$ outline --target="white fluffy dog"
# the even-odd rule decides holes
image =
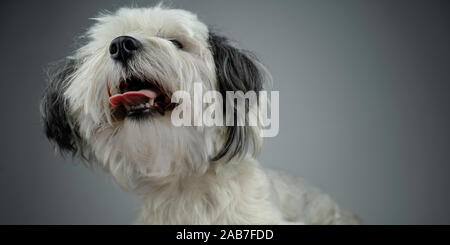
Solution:
[[[55,143],[62,152],[70,152],[100,166],[113,177],[121,187],[137,195],[142,200],[142,209],[137,224],[355,224],[358,220],[340,208],[337,203],[300,179],[278,172],[262,168],[249,151],[258,152],[262,141],[257,127],[243,126],[190,126],[175,127],[171,121],[171,113],[178,105],[171,100],[171,95],[178,90],[192,92],[194,83],[200,82],[205,90],[215,90],[223,94],[227,91],[260,91],[267,76],[263,67],[250,53],[237,48],[224,37],[215,34],[193,14],[187,11],[156,6],[152,8],[122,8],[116,12],[101,15],[85,35],[87,42],[72,55],[68,57],[53,75],[42,102],[42,111],[47,137]]]

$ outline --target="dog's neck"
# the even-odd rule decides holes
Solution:
[[[144,224],[221,224],[254,223],[262,222],[259,218],[251,217],[247,217],[243,214],[252,214],[252,210],[246,210],[254,206],[258,206],[265,205],[267,198],[268,181],[258,162],[250,157],[247,157],[239,162],[231,162],[211,165],[207,172],[201,175],[195,175],[179,177],[173,176],[159,181],[151,181],[148,187],[150,191],[140,196],[143,203],[141,215],[137,223]],[[231,213],[242,214],[242,216],[228,215]]]

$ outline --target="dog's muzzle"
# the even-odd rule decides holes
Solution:
[[[160,82],[152,78],[145,77],[140,74],[135,74],[121,80],[119,84],[116,85],[115,94],[111,94],[110,86],[107,87],[109,96],[109,102],[116,110],[123,111],[127,117],[140,118],[147,115],[155,115],[156,112],[164,116],[164,112],[171,110],[177,105],[172,103],[170,94],[162,87]],[[112,59],[119,62],[126,67],[129,60],[142,48],[142,44],[134,38],[129,36],[119,36],[112,41],[109,47],[109,51]]]

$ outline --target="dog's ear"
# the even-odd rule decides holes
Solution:
[[[254,91],[258,95],[260,90],[263,88],[264,74],[262,70],[262,66],[259,62],[250,52],[233,47],[227,38],[217,35],[214,33],[209,33],[209,44],[214,59],[218,88],[224,99],[228,91],[242,91],[244,94],[250,91]],[[236,156],[241,156],[247,153],[250,139],[252,140],[254,151],[259,151],[260,141],[260,137],[255,129],[245,124],[245,126],[238,126],[237,121],[236,110],[234,110],[234,126],[227,126],[226,139],[223,149],[211,160],[216,161],[228,155],[228,160]],[[234,108],[234,101],[230,101],[226,99],[226,103],[233,103],[230,108]],[[226,105],[224,105],[224,112],[226,115]]]
[[[49,72],[49,83],[45,91],[41,104],[41,112],[44,124],[45,134],[49,140],[55,142],[61,153],[68,152],[75,154],[80,150],[81,137],[79,135],[76,125],[69,114],[68,102],[64,94],[66,90],[70,76],[74,73],[76,65],[76,61],[68,58],[59,64],[55,65]]]

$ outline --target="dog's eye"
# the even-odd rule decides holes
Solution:
[[[177,48],[182,49],[183,47],[183,46],[181,42],[175,39],[170,39],[172,40],[168,40],[171,41]]]

